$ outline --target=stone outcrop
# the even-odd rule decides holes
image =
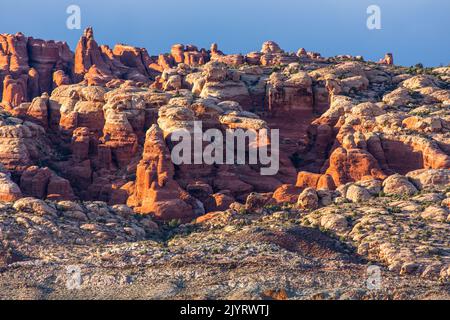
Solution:
[[[90,294],[93,285],[106,296],[129,295],[130,284],[137,280],[149,297],[192,298],[297,299],[312,298],[348,299],[448,297],[447,283],[450,278],[449,240],[450,212],[450,68],[396,67],[392,53],[375,63],[353,55],[326,57],[303,48],[288,53],[272,40],[264,43],[260,51],[236,54],[225,52],[214,42],[209,49],[176,43],[163,54],[121,43],[110,47],[96,42],[92,28],[85,30],[73,54],[66,43],[35,39],[22,34],[0,36],[0,266],[2,270],[0,298],[28,295],[51,283],[50,297],[67,296],[64,267],[71,265],[90,266],[88,274],[83,271],[82,289],[76,295]],[[262,164],[236,163],[218,163],[174,164],[171,154],[178,142],[170,140],[179,129],[194,137],[194,121],[201,122],[203,133],[209,128],[224,134],[231,129],[280,131],[279,141],[265,140],[252,144],[257,148],[279,144],[279,171],[273,176],[261,175]],[[366,267],[362,260],[383,268],[383,291],[358,290]],[[224,285],[216,275],[224,272],[249,284],[250,291],[232,283]],[[180,283],[180,273],[196,274],[186,290],[172,290],[174,282]],[[223,290],[208,290],[198,278],[219,282]],[[336,275],[345,286],[334,291]],[[290,278],[289,288],[276,280]],[[198,151],[205,151],[209,143],[203,140]],[[36,283],[30,289],[30,274]],[[313,284],[305,291],[305,282]]]
[[[313,113],[313,95],[312,80],[306,72],[300,72],[302,71],[288,77],[286,75],[279,73],[271,73],[266,90],[268,105],[268,111],[272,113],[275,116],[286,116],[292,114],[306,112]]]
[[[5,166],[5,193],[47,199],[101,200],[113,204],[130,204],[138,212],[153,215],[163,220],[180,219],[187,221],[203,214],[225,210],[236,201],[244,203],[251,193],[272,194],[267,205],[297,203],[299,195],[306,190],[317,190],[317,206],[330,203],[330,195],[337,191],[345,201],[360,203],[379,193],[411,196],[421,190],[422,179],[419,170],[436,170],[438,176],[450,166],[448,133],[450,120],[445,107],[450,99],[445,70],[436,69],[437,77],[432,74],[411,75],[393,65],[393,57],[388,54],[380,64],[366,63],[363,58],[346,55],[326,58],[302,48],[296,53],[285,52],[275,41],[264,42],[261,51],[244,54],[226,54],[214,42],[208,50],[191,45],[175,44],[168,53],[152,56],[144,49],[123,44],[110,47],[96,43],[92,28],[86,28],[73,54],[66,43],[29,38],[21,34],[0,36],[0,69],[2,106],[9,114],[2,115],[0,135],[0,162]],[[216,129],[223,133],[228,129],[280,129],[279,173],[274,176],[260,176],[260,165],[172,164],[169,155],[175,144],[169,139],[176,130],[185,129],[192,134],[194,121],[201,121],[203,129]],[[300,205],[310,209],[316,205]]]
[[[24,195],[40,199],[59,200],[74,200],[75,198],[72,188],[69,181],[60,177],[50,169],[46,168],[40,168],[36,166],[31,166],[24,171],[21,176],[20,183],[21,189]]]
[[[51,155],[52,149],[49,141],[45,135],[45,130],[40,126],[28,121],[23,121],[17,118],[5,116],[0,121],[0,163],[8,170],[14,172],[21,172],[36,161],[43,161],[48,160]]]
[[[332,177],[335,185],[340,185],[349,182],[362,180],[370,177],[375,178],[384,179],[386,176],[379,167],[378,163],[374,157],[367,151],[359,149],[345,149],[341,147],[335,150],[331,155],[329,161],[329,166],[326,173]]]
[[[62,279],[52,272],[75,258],[82,265],[90,265],[92,271],[113,265],[115,275],[131,263],[147,279],[153,267],[159,267],[154,279],[162,279],[160,269],[179,268],[180,263],[196,273],[200,262],[207,264],[200,272],[214,277],[229,264],[244,277],[249,261],[273,279],[295,273],[309,275],[311,265],[317,266],[322,285],[320,297],[332,294],[339,298],[347,298],[341,290],[322,291],[335,285],[335,274],[353,281],[350,289],[360,286],[354,275],[361,274],[361,258],[383,267],[383,282],[409,293],[410,281],[420,281],[419,288],[430,286],[431,291],[421,293],[420,298],[444,290],[450,275],[449,259],[450,185],[450,71],[446,68],[406,68],[395,65],[390,53],[380,63],[366,62],[362,56],[342,55],[326,58],[302,48],[295,53],[286,52],[273,40],[263,44],[261,51],[239,54],[224,53],[215,42],[208,50],[185,44],[172,45],[169,52],[152,56],[145,49],[122,44],[110,47],[96,43],[92,28],[87,28],[73,54],[64,42],[38,40],[21,34],[0,36],[0,265],[10,288],[16,280],[15,272],[22,271],[28,280],[31,271],[52,273],[35,279],[56,279],[52,287],[52,298],[58,294],[54,289]],[[170,139],[181,129],[198,143],[189,151],[204,152],[211,145],[194,134],[194,124],[201,122],[203,132],[213,128],[217,134],[236,129],[279,131],[279,141],[268,139],[243,143],[260,151],[279,142],[279,171],[273,176],[260,175],[263,164],[238,163],[236,153],[229,163],[173,163],[172,154],[179,142]],[[304,278],[293,280],[288,289],[265,287],[271,281],[258,284],[249,296],[264,288],[261,297],[305,298]],[[126,272],[126,276],[110,278],[128,286],[135,276]],[[178,299],[188,295],[188,290],[170,290],[165,290]],[[386,286],[378,295],[392,299],[396,295]],[[353,292],[347,294],[373,298],[373,293]],[[203,285],[195,297],[209,296]],[[8,290],[0,291],[0,297],[8,297]],[[86,280],[86,285],[92,285],[93,277]],[[231,152],[242,147],[235,144]]]
[[[298,173],[296,184],[296,186],[301,188],[305,188],[309,187],[317,189],[324,189],[331,190],[335,188],[335,184],[333,178],[330,174],[316,174],[309,172],[305,172],[303,171]]]
[[[17,184],[12,181],[10,176],[8,173],[0,172],[0,201],[8,202],[12,202],[22,198],[22,194],[21,190]]]
[[[137,167],[136,180],[130,197],[127,202],[130,206],[134,207],[137,211],[143,214],[152,214],[159,219],[169,220],[174,219],[189,220],[195,218],[192,206],[187,202],[196,200],[191,198],[178,184],[173,178],[174,174],[174,168],[170,157],[170,153],[165,143],[162,131],[157,125],[153,125],[147,132],[145,142],[142,158]]]
[[[23,102],[27,102],[40,95],[45,92],[49,94],[56,85],[66,82],[70,82],[69,76],[73,62],[73,55],[66,42],[46,41],[25,36],[20,33],[14,35],[0,34],[0,81],[2,85],[0,89],[1,100],[2,105],[7,109],[12,110],[18,106]],[[54,76],[55,73],[61,75],[56,77],[56,82]]]
[[[91,67],[95,65],[98,69],[105,73],[111,73],[111,70],[107,64],[103,59],[102,52],[97,43],[94,39],[93,28],[87,28],[84,32],[81,38],[78,43],[75,53],[74,68],[74,74],[77,82],[83,79],[84,75],[88,72]]]

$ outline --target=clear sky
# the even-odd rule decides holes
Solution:
[[[285,51],[296,51],[301,47],[329,56],[341,54],[363,55],[366,59],[377,60],[387,52],[393,52],[396,64],[411,65],[420,62],[427,66],[450,65],[450,0],[217,0],[35,0],[0,0],[0,33],[15,33],[19,31],[36,38],[68,41],[73,51],[83,30],[69,30],[66,26],[67,17],[66,8],[72,4],[80,6],[82,27],[93,26],[96,40],[101,44],[123,43],[146,48],[153,55],[168,51],[173,43],[195,44],[208,49],[212,42],[217,42],[224,53],[244,53],[259,50],[264,40],[275,40]],[[366,27],[367,7],[374,4],[381,8],[382,30],[370,30]]]

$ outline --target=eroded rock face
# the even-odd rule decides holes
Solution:
[[[292,114],[304,112],[313,113],[313,95],[312,80],[306,72],[301,72],[301,71],[289,77],[278,73],[273,73],[270,77],[268,83],[268,88],[266,88],[269,112],[271,112],[275,115],[282,116],[288,114]]]
[[[73,61],[73,55],[67,44],[63,42],[47,41],[25,37],[23,34],[19,33],[15,35],[0,35],[0,80],[2,84],[0,91],[0,95],[2,95],[2,105],[7,109],[12,110],[18,106],[23,102],[27,102],[40,95],[45,92],[49,94],[54,87],[54,73],[70,74]],[[59,76],[55,83],[69,82],[68,76]]]
[[[317,189],[326,189],[331,190],[335,188],[335,184],[331,175],[327,174],[316,174],[309,172],[305,172],[303,171],[298,173],[296,185],[298,187],[306,188],[309,187]]]
[[[75,52],[74,69],[74,73],[77,78],[76,80],[80,81],[89,70],[93,66],[94,66],[105,73],[112,73],[108,65],[103,59],[102,53],[97,43],[94,39],[94,36],[92,28],[87,28],[84,32],[78,44]]]
[[[367,151],[359,149],[349,149],[349,150],[339,147],[330,155],[330,165],[326,172],[328,174],[332,177],[336,186],[349,182],[362,180],[369,177],[374,178],[384,179],[386,176],[380,169],[376,159]]]
[[[174,173],[174,168],[171,159],[169,150],[166,145],[164,139],[163,132],[157,125],[153,125],[147,132],[145,142],[142,158],[137,167],[136,177],[136,181],[130,197],[127,202],[130,206],[135,207],[135,210],[143,214],[152,214],[159,219],[168,220],[174,219],[189,220],[195,217],[192,206],[187,203],[187,201],[196,201],[189,199],[189,195],[181,189],[177,182],[173,179]]]
[[[262,46],[260,58],[260,64],[266,66],[284,64],[288,64],[292,62],[298,62],[298,57],[294,54],[290,54],[286,53],[280,48],[278,44],[273,41],[266,41]]]
[[[200,94],[201,99],[210,97],[225,101],[230,100],[242,103],[248,102],[250,96],[247,87],[244,82],[241,81],[238,74],[228,74],[225,64],[214,62],[210,62],[205,67],[203,73],[204,84],[203,85]]]
[[[36,166],[31,166],[22,173],[20,180],[20,184],[23,194],[27,196],[41,199],[58,200],[74,200],[75,196],[69,181],[60,177],[54,172],[48,168],[40,168]]]
[[[20,172],[30,165],[35,161],[41,161],[49,158],[51,151],[51,147],[49,141],[45,135],[45,130],[40,126],[28,121],[23,121],[19,119],[6,116],[1,119],[0,134],[0,161],[7,170],[15,172]]]
[[[13,73],[20,72],[29,70],[28,69],[27,38],[22,33],[18,33],[15,35],[2,34],[0,37],[1,51],[1,70],[9,71]]]
[[[450,273],[448,256],[450,163],[449,68],[433,68],[420,75],[394,64],[389,54],[379,63],[366,63],[362,57],[342,56],[323,58],[319,54],[301,49],[296,53],[285,52],[274,42],[265,42],[261,51],[244,54],[224,54],[216,43],[208,50],[189,45],[175,44],[168,53],[152,56],[144,49],[121,44],[111,47],[100,45],[94,40],[92,29],[86,29],[74,55],[65,43],[30,39],[21,34],[0,36],[0,91],[2,98],[0,118],[0,251],[5,267],[14,260],[11,254],[4,254],[7,245],[28,253],[32,244],[59,245],[68,250],[82,250],[91,245],[120,243],[119,252],[126,252],[119,264],[131,260],[153,265],[160,255],[173,262],[175,250],[164,252],[151,246],[149,238],[158,237],[159,223],[167,221],[171,231],[183,234],[168,241],[165,233],[162,241],[173,248],[184,242],[183,257],[201,257],[206,247],[240,248],[222,257],[239,265],[242,261],[242,241],[252,249],[244,258],[264,260],[262,269],[266,272],[268,250],[287,268],[304,265],[304,255],[291,262],[297,247],[310,249],[311,235],[321,244],[325,236],[318,228],[335,237],[318,251],[316,246],[309,253],[321,255],[318,265],[333,266],[327,262],[342,257],[332,249],[338,241],[355,249],[360,256],[386,266],[397,287],[399,276],[413,274],[448,282]],[[228,129],[280,129],[280,170],[275,176],[261,176],[260,165],[236,164],[172,164],[171,153],[177,144],[170,139],[177,130],[183,129],[193,135],[194,121],[201,121],[204,130],[215,129],[223,133]],[[184,234],[191,222],[198,230],[190,235]],[[108,255],[100,258],[113,261],[108,247]],[[46,251],[33,256],[49,256]],[[266,296],[277,295],[268,289]],[[272,142],[258,142],[258,147]]]
[[[59,79],[55,82],[61,84],[71,82],[68,75],[71,74],[72,60],[73,62],[73,54],[66,42],[62,42],[46,41],[38,39],[29,38],[27,46],[28,46],[29,60],[30,67],[37,73],[38,83],[38,94],[46,93],[50,94],[54,87],[54,74],[60,74]],[[28,99],[34,98],[34,96],[29,96]],[[29,78],[33,78],[31,74]]]
[[[363,57],[341,56],[323,59],[319,54],[301,49],[295,54],[286,52],[272,40],[263,44],[261,51],[243,55],[223,53],[215,43],[209,50],[181,44],[173,45],[169,53],[151,57],[145,49],[119,44],[111,48],[95,42],[92,28],[87,28],[73,54],[65,43],[28,38],[21,34],[0,36],[0,77],[2,81],[2,107],[15,117],[4,115],[0,129],[1,161],[11,174],[10,182],[20,186],[22,194],[44,199],[66,199],[99,200],[115,204],[130,203],[139,212],[155,214],[160,219],[192,219],[203,213],[224,210],[236,201],[245,202],[250,192],[273,193],[273,201],[280,203],[296,203],[301,192],[309,187],[318,190],[318,206],[331,202],[330,194],[344,190],[340,197],[358,204],[379,193],[411,195],[422,188],[423,181],[436,180],[446,184],[440,173],[450,167],[448,132],[450,120],[446,107],[450,99],[445,69],[435,71],[441,78],[431,75],[409,75],[404,69],[394,66],[391,54],[378,64],[365,63]],[[228,129],[280,129],[280,170],[276,176],[261,176],[257,165],[172,165],[169,154],[175,145],[168,140],[177,129],[192,131],[194,121],[201,121],[204,129],[216,129],[223,132]],[[434,170],[433,178],[423,178],[419,170]],[[166,175],[170,176],[168,187],[159,180]],[[15,189],[5,178],[5,190]],[[378,180],[377,187],[365,187]],[[401,174],[403,180],[396,179],[395,173]],[[160,157],[165,164],[159,168]]]
[[[7,75],[3,82],[3,93],[2,104],[8,109],[13,109],[13,106],[16,106],[27,100],[27,76],[25,75],[20,76],[18,79],[14,79],[11,75]]]
[[[23,102],[30,102],[36,97],[46,92],[50,95],[52,90],[60,86],[83,81],[90,85],[105,85],[113,80],[120,79],[144,83],[157,74],[151,67],[155,62],[144,49],[123,45],[117,45],[113,50],[106,46],[100,46],[94,39],[93,28],[86,28],[73,54],[66,42],[46,41],[25,36],[20,33],[13,35],[0,35],[0,80],[1,84],[0,93],[2,104],[5,108],[12,110],[17,107]]]

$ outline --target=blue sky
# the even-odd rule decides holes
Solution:
[[[70,30],[66,28],[66,8],[72,4],[80,5],[82,16],[82,28],[93,25],[96,39],[101,44],[123,43],[147,48],[151,55],[169,51],[171,45],[175,43],[193,44],[208,48],[212,42],[217,42],[224,53],[243,53],[259,50],[264,40],[275,40],[285,51],[296,51],[301,47],[329,56],[340,54],[363,55],[366,59],[377,60],[387,52],[393,52],[396,63],[409,66],[420,62],[427,66],[450,65],[450,1],[446,0],[232,0],[108,0],[18,0],[10,1],[0,0],[0,33],[15,33],[20,31],[32,37],[68,41],[73,51],[83,30]],[[371,3],[381,7],[382,30],[368,30],[366,26],[367,8]]]

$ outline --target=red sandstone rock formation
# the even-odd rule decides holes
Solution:
[[[48,129],[49,119],[49,112],[48,107],[49,101],[49,97],[47,93],[46,93],[39,97],[34,98],[26,112],[26,116],[43,127],[44,129]]]
[[[136,68],[139,72],[143,74],[147,74],[147,69],[145,65],[145,60],[149,58],[147,52],[137,48],[120,44],[114,47],[113,52],[114,56],[117,57],[122,64],[129,67]]]
[[[180,63],[184,62],[184,45],[180,44],[176,44],[172,46],[171,51],[171,55],[173,58],[175,63]]]
[[[266,91],[267,95],[268,111],[274,116],[291,115],[295,113],[307,112],[312,113],[313,111],[313,95],[312,80],[306,72],[299,72],[292,76],[288,77],[280,73],[273,73],[269,79]]]
[[[292,185],[288,184],[284,184],[275,190],[273,194],[273,197],[277,203],[283,204],[284,203],[296,203],[300,194],[302,190],[302,188]]]
[[[29,101],[45,92],[50,93],[54,86],[54,82],[53,73],[57,70],[64,72],[70,71],[73,59],[73,55],[66,43],[40,40],[26,37],[23,34],[19,33],[15,35],[0,35],[0,80],[2,84],[0,91],[0,95],[2,95],[2,104],[9,109],[13,109],[23,102]],[[58,82],[67,82],[67,78]]]
[[[286,53],[280,48],[278,44],[272,41],[267,41],[262,45],[260,61],[260,64],[264,66],[271,66],[276,65],[287,64],[295,62],[298,62],[299,58],[295,55],[291,55]]]
[[[29,38],[28,41],[29,66],[36,70],[36,71],[39,76],[38,80],[39,88],[39,94],[46,93],[50,94],[53,88],[53,73],[58,70],[69,73],[73,59],[73,54],[66,43],[50,41],[46,41],[38,39]],[[27,98],[31,99],[35,96],[30,96]]]
[[[53,88],[59,87],[59,86],[63,85],[67,85],[71,83],[71,80],[69,76],[62,70],[58,70],[53,73]]]
[[[88,85],[95,86],[104,86],[112,80],[115,78],[107,71],[101,70],[98,66],[94,64],[89,69],[84,75],[84,79],[87,81]]]
[[[29,68],[28,62],[27,43],[27,38],[21,33],[17,33],[16,35],[12,35],[4,34],[0,35],[0,70],[7,73],[16,74],[26,73]]]
[[[189,220],[194,218],[192,206],[185,201],[189,199],[189,195],[181,189],[177,182],[173,180],[174,172],[174,168],[170,157],[170,153],[164,141],[162,130],[157,125],[153,125],[147,132],[142,159],[139,163],[136,174],[136,181],[132,195],[128,199],[127,204],[135,208],[139,212],[145,214],[152,214],[157,218],[166,220],[175,219]]]
[[[115,46],[113,50],[106,46],[99,46],[94,39],[92,28],[87,28],[84,33],[79,42],[76,49],[74,71],[76,81],[81,81],[84,77],[90,85],[103,85],[113,79],[118,78],[140,82],[148,82],[150,76],[154,75],[154,67],[155,61],[150,57],[145,49],[119,44]]]
[[[36,161],[44,161],[48,160],[52,152],[52,147],[48,139],[45,134],[45,130],[40,126],[29,121],[22,122],[22,120],[15,118],[7,118],[0,121],[0,162],[6,169],[15,174],[20,173]]]
[[[450,100],[450,93],[442,81],[432,76],[414,76],[390,73],[390,67],[366,65],[361,59],[345,56],[327,60],[303,49],[296,54],[286,53],[274,42],[265,43],[261,51],[243,55],[222,53],[214,43],[208,51],[189,45],[173,45],[170,53],[152,57],[143,49],[120,44],[112,48],[97,45],[91,28],[87,28],[73,55],[65,43],[27,38],[21,34],[0,36],[0,71],[2,106],[10,115],[0,114],[0,161],[12,174],[0,177],[0,200],[9,201],[28,195],[44,199],[67,199],[76,197],[118,204],[128,203],[141,213],[154,215],[163,220],[180,219],[188,221],[204,213],[226,210],[234,201],[244,202],[252,191],[265,192],[264,201],[296,203],[301,191],[308,188],[333,190],[349,182],[381,180],[396,172],[404,175],[421,168],[446,169],[450,167],[448,133],[450,121],[444,111]],[[192,129],[193,120],[203,121],[204,129],[214,128],[219,130],[275,128],[280,129],[280,170],[276,176],[261,176],[256,165],[187,165],[173,166],[170,160],[170,149],[173,145],[165,141],[178,128]],[[417,115],[405,114],[399,107],[406,105],[413,111],[417,108]],[[393,64],[392,56],[387,55],[383,64]],[[429,104],[437,105],[435,110],[426,109]],[[385,91],[395,85],[399,87],[391,92]],[[149,88],[149,79],[156,79]],[[13,181],[20,182],[22,191]]]
[[[347,150],[341,147],[335,150],[331,155],[329,161],[329,166],[325,173],[329,174],[332,178],[336,186],[344,184],[348,182],[357,181],[372,178],[384,179],[386,175],[379,167],[378,163],[374,157],[367,151],[359,149],[351,149]]]
[[[302,188],[306,188],[311,187],[319,190],[320,189],[333,190],[336,186],[331,175],[327,174],[316,174],[308,172],[299,172],[297,178],[296,186]]]
[[[94,39],[93,28],[88,28],[84,31],[83,35],[79,41],[75,52],[74,69],[74,74],[77,82],[81,80],[91,67],[95,65],[98,69],[107,74],[111,73],[110,69],[103,59],[101,51],[97,43]]]
[[[90,140],[91,142],[90,132],[89,128],[85,127],[79,127],[74,130],[73,134],[71,148],[72,146],[72,154],[73,158],[77,161],[83,161],[89,159]]]
[[[204,201],[205,207],[205,212],[211,212],[222,211],[227,210],[230,206],[236,200],[230,195],[232,194],[224,192],[222,193],[217,193],[212,195],[207,199]]]
[[[21,189],[24,195],[41,199],[58,200],[71,200],[75,199],[71,186],[68,180],[61,178],[48,168],[40,168],[36,166],[31,166],[24,171],[21,177],[20,182]]]
[[[190,66],[197,66],[202,65],[209,61],[209,54],[203,49],[199,51],[197,47],[190,45],[185,46],[182,44],[176,44],[172,46],[170,55],[172,59],[170,62],[161,58],[160,64],[165,70],[167,65],[174,66],[172,65],[183,63]]]
[[[27,101],[27,75],[21,75],[18,79],[14,79],[11,75],[7,75],[3,82],[3,90],[2,103],[6,109],[11,110],[16,106],[17,106],[23,102]]]

